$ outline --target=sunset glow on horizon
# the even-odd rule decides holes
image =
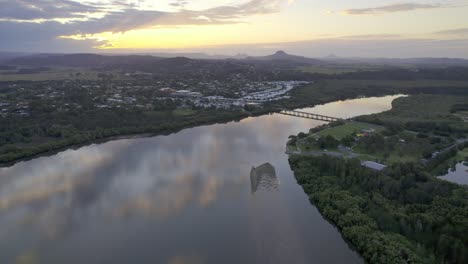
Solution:
[[[381,0],[377,1],[363,0],[354,1],[266,0],[230,0],[210,1],[206,0],[120,1],[108,0],[64,1],[0,0],[4,6],[0,12],[0,31],[7,39],[0,44],[0,50],[9,51],[68,52],[88,51],[163,50],[186,50],[212,52],[238,52],[243,51],[261,54],[262,44],[280,44],[286,48],[305,55],[316,55],[318,48],[327,52],[331,42],[339,48],[350,48],[349,54],[359,40],[364,50],[380,42],[390,47],[394,45],[411,47],[412,43],[424,41],[426,47],[421,55],[454,56],[467,57],[468,48],[463,48],[468,42],[468,1],[463,0],[437,1],[397,1]],[[224,49],[223,46],[246,45],[257,45],[251,49]],[[368,55],[381,56],[387,52],[383,49]],[[298,47],[295,42],[312,42],[312,48],[308,43]],[[442,49],[444,53],[437,54]]]

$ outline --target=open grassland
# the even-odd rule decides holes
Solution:
[[[384,130],[385,128],[381,126],[364,123],[358,122],[347,122],[346,124],[339,126],[329,128],[321,131],[310,136],[315,137],[320,137],[329,135],[332,136],[338,140],[340,140],[345,137],[349,135],[351,135],[355,133],[361,133],[361,130],[375,129],[375,132],[380,132]]]
[[[172,113],[175,116],[187,116],[194,115],[197,113],[194,110],[190,109],[175,109],[177,110],[173,110]]]

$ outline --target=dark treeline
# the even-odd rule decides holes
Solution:
[[[369,263],[468,263],[468,192],[466,188],[434,178],[425,172],[415,163],[393,165],[382,172],[373,171],[362,167],[358,159],[347,160],[331,157],[307,157],[291,156],[290,163],[295,172],[297,182],[301,184],[313,203],[320,209],[323,214],[340,228],[344,237],[351,242]]]
[[[351,80],[398,80],[402,81],[426,79],[431,80],[449,80],[468,81],[468,67],[458,67],[436,68],[407,69],[394,67],[389,67],[372,71],[360,71],[344,73],[330,74],[313,73],[303,72],[292,69],[288,70],[283,68],[281,71],[274,71],[264,72],[265,76],[269,78],[281,80],[324,80],[328,79]]]
[[[460,111],[468,111],[468,103],[466,104],[457,104],[453,105],[451,109],[450,108],[451,113],[454,113]]]
[[[351,73],[340,74],[340,78],[347,79],[365,79],[370,80],[375,79],[404,80],[426,79],[435,80],[468,80],[468,67],[448,67],[446,68],[422,68],[417,70],[398,68],[393,68],[377,71],[375,72],[369,71],[349,72]]]
[[[78,114],[75,116],[53,117],[49,116],[49,120],[41,119],[26,121],[27,126],[22,126],[12,121],[10,124],[2,123],[2,130],[0,133],[0,145],[7,145],[0,152],[0,163],[5,163],[74,145],[89,143],[99,139],[103,139],[115,136],[148,133],[157,134],[174,132],[184,128],[191,127],[218,122],[225,122],[235,120],[239,120],[247,116],[245,112],[231,111],[217,111],[207,110],[199,113],[195,116],[175,116],[168,114],[163,117],[159,116],[146,115],[140,111],[134,113],[122,111],[102,111],[92,116],[88,113]],[[37,137],[45,138],[42,143],[27,144]],[[5,126],[12,126],[6,129]]]

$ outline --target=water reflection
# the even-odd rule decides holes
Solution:
[[[279,115],[269,115],[230,123],[188,129],[172,135],[147,138],[119,140],[62,152],[55,155],[18,163],[11,167],[0,169],[0,264],[27,260],[33,263],[270,263],[361,263],[360,257],[347,247],[336,229],[323,219],[317,210],[311,205],[300,187],[296,184],[284,153],[287,137],[323,123],[322,122]],[[277,189],[281,180],[281,192],[256,192],[261,189]],[[360,109],[368,107],[360,102],[347,107]],[[252,171],[251,164],[262,164],[266,160],[272,163],[259,166]],[[252,181],[245,175],[257,175],[257,180]],[[392,98],[388,98],[385,104],[388,110]],[[336,105],[329,104],[330,109],[336,109]],[[339,116],[331,111],[328,115]],[[375,111],[371,106],[368,113]]]
[[[345,118],[351,118],[357,116],[364,115],[372,113],[377,113],[389,110],[388,106],[393,100],[397,98],[407,96],[402,94],[397,95],[389,96],[356,99],[352,100],[338,101],[332,104],[328,104],[316,106],[312,108],[307,108],[303,109],[304,112],[308,112],[312,113],[325,115],[333,113],[332,117]],[[357,104],[361,107],[356,107]]]
[[[457,164],[456,163],[455,167],[448,170],[447,174],[444,175],[439,177],[439,178],[452,182],[464,185],[468,185],[468,162],[461,162]]]
[[[266,163],[256,167],[252,167],[250,174],[251,186],[251,190],[252,194],[258,191],[275,191],[279,190],[279,185],[280,183],[278,178],[277,178],[275,169],[270,163]]]

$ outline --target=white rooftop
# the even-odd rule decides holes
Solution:
[[[361,165],[371,169],[380,171],[386,168],[387,166],[383,164],[378,163],[371,161],[363,161],[361,164]]]

